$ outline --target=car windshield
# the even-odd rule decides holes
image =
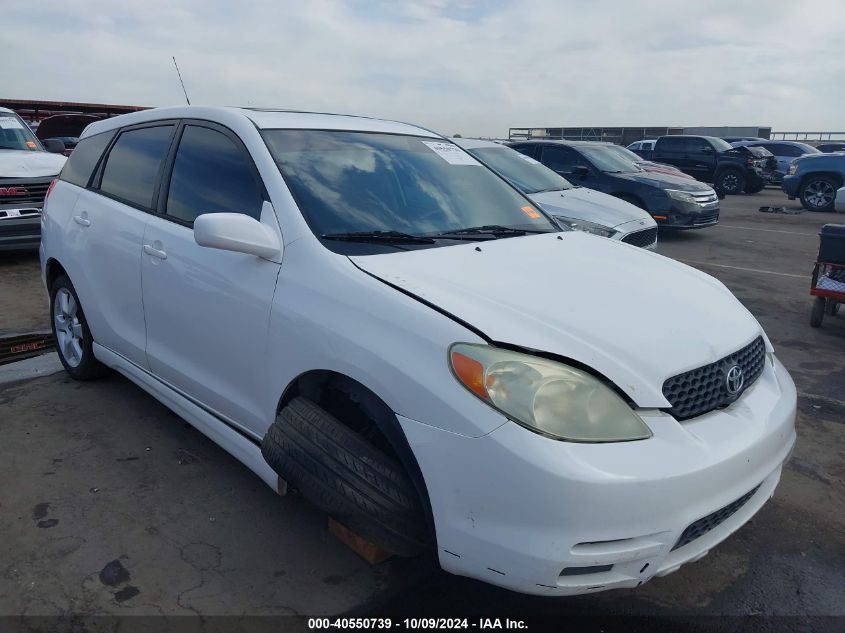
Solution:
[[[571,183],[553,171],[532,158],[507,147],[481,147],[467,150],[484,164],[498,173],[525,194],[532,194],[547,191],[555,191],[569,189],[573,187]]]
[[[714,138],[716,137],[710,139],[714,147],[717,151],[721,152],[733,149],[735,148],[732,145],[726,141],[720,138]]]
[[[598,145],[594,146],[586,145],[582,145],[575,148],[581,153],[599,170],[606,173],[629,173],[642,171],[631,159],[622,156],[609,146],[604,146]]]
[[[514,235],[518,232],[551,232],[559,230],[546,215],[474,158],[452,143],[441,139],[369,132],[309,130],[266,130],[261,134],[313,232],[326,239],[369,240],[410,244],[443,244],[433,239],[420,239],[448,233],[454,234],[447,243],[460,243],[455,231],[488,229],[489,237]],[[333,241],[330,248],[339,248]]]
[[[42,150],[36,138],[28,126],[21,121],[17,116],[9,113],[0,113],[0,149],[7,149],[37,151]]]
[[[612,151],[617,153],[620,156],[628,160],[628,161],[635,162],[643,160],[641,156],[638,155],[632,151],[624,147],[616,145],[608,145],[607,148]]]
[[[809,154],[817,154],[822,152],[815,147],[802,143],[796,143],[792,144],[798,148],[804,153]]]

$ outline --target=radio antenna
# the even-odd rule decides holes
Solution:
[[[176,69],[179,80],[184,92],[187,104],[191,106],[190,100],[183,81],[178,65],[176,61],[175,56],[172,56],[173,62]]]

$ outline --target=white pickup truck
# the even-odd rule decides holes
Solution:
[[[60,153],[65,149],[62,142],[51,139],[43,144],[36,137],[24,121],[12,110],[0,107],[0,251],[36,249],[40,241],[40,216],[43,203],[50,184],[58,175],[67,159]]]

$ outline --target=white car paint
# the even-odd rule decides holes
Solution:
[[[838,188],[837,192],[834,205],[837,212],[845,212],[845,187],[843,187],[839,189]]]
[[[567,220],[582,220],[597,224],[614,232],[610,239],[625,241],[634,233],[654,228],[654,239],[644,247],[654,249],[657,243],[656,222],[649,213],[630,203],[610,195],[579,186],[572,186],[571,188],[527,194],[532,201],[539,205],[548,213],[568,225]],[[537,169],[550,171],[555,179],[561,178],[542,164],[527,156],[500,144],[480,139],[454,138],[453,142],[472,154],[474,150],[493,148],[497,151],[512,153],[516,160],[523,161],[532,165]],[[493,165],[487,165],[508,181],[508,174],[503,171],[497,171]],[[479,160],[484,161],[484,155],[475,155]]]
[[[748,520],[772,494],[795,439],[795,388],[757,322],[720,282],[698,271],[645,250],[576,232],[552,233],[386,254],[349,256],[329,251],[309,228],[259,132],[268,128],[374,131],[429,137],[433,133],[407,124],[354,117],[284,112],[261,112],[193,106],[143,111],[91,124],[84,136],[131,124],[164,119],[205,119],[227,127],[245,143],[271,199],[260,219],[262,231],[280,238],[280,257],[266,257],[199,246],[190,229],[60,181],[46,202],[41,249],[42,275],[47,278],[49,265],[61,264],[75,285],[93,335],[95,356],[138,384],[236,457],[276,490],[280,480],[262,457],[258,444],[275,418],[280,396],[296,377],[315,368],[337,371],[368,387],[391,408],[421,468],[433,512],[439,558],[443,569],[530,594],[568,595],[619,587],[632,587],[699,558]],[[518,425],[468,392],[449,370],[448,351],[455,342],[505,345],[591,368],[628,397],[633,410],[653,432],[646,440],[597,444],[552,440]],[[715,362],[763,335],[767,351],[761,377],[731,405],[679,423],[669,412],[661,387],[666,376]],[[686,526],[756,489],[748,502],[724,523],[682,548],[671,550]],[[579,576],[560,575],[563,568],[608,564],[611,570]]]
[[[52,154],[45,151],[10,150],[0,149],[0,178],[28,178],[57,176],[64,164],[66,159],[62,154]]]

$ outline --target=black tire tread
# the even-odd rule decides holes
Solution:
[[[817,328],[821,326],[824,318],[826,301],[823,297],[816,297],[811,311],[810,324],[812,327]]]
[[[262,453],[269,464],[310,502],[365,538],[399,555],[410,556],[420,553],[427,542],[425,519],[413,485],[397,462],[380,451],[313,402],[303,397],[296,397],[281,410],[262,443]]]

